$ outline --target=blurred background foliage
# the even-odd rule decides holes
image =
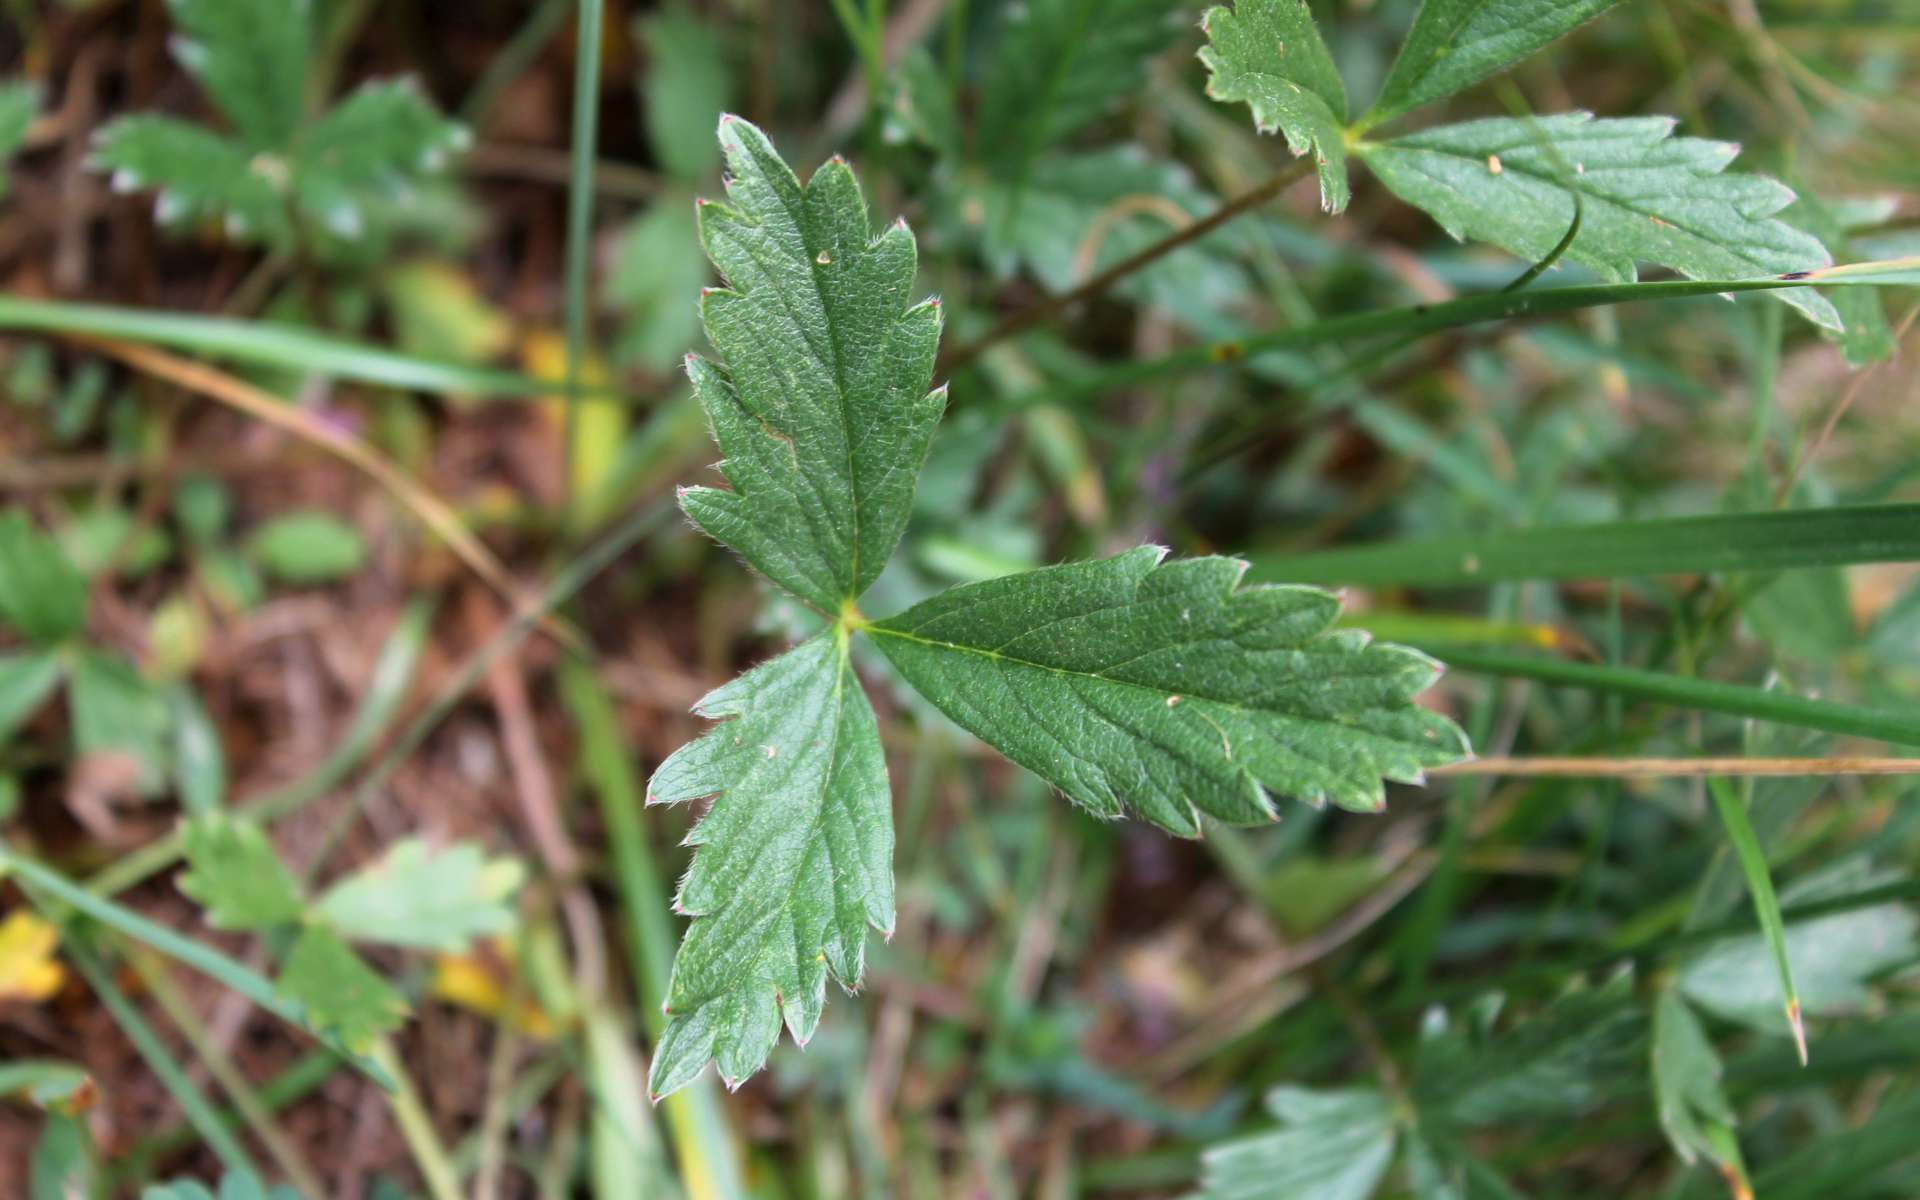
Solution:
[[[1455,776],[1400,790],[1379,818],[1289,809],[1280,825],[1185,841],[1085,817],[899,689],[877,691],[897,795],[899,922],[858,1001],[831,1004],[816,1040],[730,1096],[708,1082],[652,1109],[640,1087],[677,924],[666,907],[688,815],[642,811],[640,779],[698,727],[687,705],[806,623],[667,512],[714,455],[678,368],[699,339],[693,197],[720,189],[715,116],[731,108],[766,128],[796,163],[853,158],[877,214],[919,231],[923,290],[944,297],[951,351],[1263,183],[1290,159],[1202,89],[1200,6],[1163,0],[730,0],[608,3],[582,39],[573,0],[6,0],[0,31],[0,333],[0,999],[0,1195],[206,1195],[415,1196],[1741,1196],[1879,1199],[1920,1195],[1916,790],[1904,776],[1641,777],[1632,764],[1671,756],[1862,757],[1920,741],[1920,510],[1855,511],[1920,500],[1911,289],[1835,291],[1849,333],[1833,340],[1765,298],[1684,298],[1256,354],[1220,368],[1129,378],[1124,364],[1338,316],[1499,290],[1529,264],[1446,235],[1363,173],[1338,218],[1305,182],[1044,325],[960,362],[907,538],[872,605],[887,612],[949,584],[1152,542],[1250,557],[1258,577],[1344,584],[1353,621],[1455,663],[1431,699],[1468,727],[1481,754],[1606,759],[1600,778]],[[1798,191],[1786,217],[1846,261],[1920,254],[1920,14],[1897,0],[1630,2],[1412,124],[1521,113],[1668,114]],[[1374,95],[1415,12],[1414,0],[1317,0],[1312,8],[1352,96]],[[576,90],[594,65],[592,156],[577,154]],[[175,872],[180,855],[227,864],[230,895]],[[1803,1067],[1781,1002],[1788,975],[1809,1045]],[[1600,281],[1564,261],[1541,284]],[[593,201],[583,242],[568,197]]]

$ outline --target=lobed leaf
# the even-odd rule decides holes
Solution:
[[[41,86],[29,80],[11,80],[0,83],[0,199],[5,199],[10,182],[4,168],[23,143],[33,119],[39,110],[43,99]]]
[[[1791,962],[1801,1011],[1807,1016],[1831,1016],[1860,1011],[1870,999],[1869,983],[1883,971],[1911,961],[1920,950],[1920,919],[1909,906],[1891,903],[1794,923],[1784,928],[1784,956]],[[1774,949],[1762,933],[1721,941],[1689,960],[1679,973],[1678,988],[1694,1003],[1717,1014],[1768,1032],[1792,1032],[1779,1002],[1778,969]],[[1845,864],[1781,890],[1781,899],[1787,906],[1843,894],[1886,881],[1870,877],[1864,863]]]
[[[1174,221],[1199,219],[1218,206],[1218,200],[1201,188],[1183,165],[1152,158],[1139,145],[1127,144],[1084,153],[1048,155],[1040,160],[1029,183],[1020,188],[995,175],[962,182],[954,190],[962,228],[980,238],[987,260],[997,273],[1009,275],[1023,268],[1054,293],[1065,293],[1107,267],[1163,238]],[[1248,280],[1236,260],[1237,233],[1224,231],[1176,250],[1116,285],[1115,294],[1156,304],[1177,318],[1222,311],[1245,297]],[[1151,212],[1139,212],[1143,201],[1151,201]]]
[[[242,1169],[227,1172],[222,1178],[217,1195],[201,1183],[189,1180],[178,1180],[148,1186],[141,1192],[141,1200],[298,1200],[299,1192],[288,1186],[267,1187],[251,1170]]]
[[[0,654],[0,744],[4,744],[13,731],[36,712],[58,685],[65,669],[60,654],[55,650],[30,650],[25,652]]]
[[[696,183],[708,177],[719,163],[714,141],[707,133],[726,107],[731,81],[721,27],[699,18],[685,5],[673,5],[635,21],[634,30],[647,49],[647,66],[640,79],[648,140],[665,173],[677,180]]]
[[[80,756],[122,756],[134,769],[129,783],[139,794],[150,795],[164,789],[172,754],[172,713],[164,695],[124,660],[102,651],[88,649],[74,656],[70,671],[69,698],[75,747]]]
[[[367,546],[355,527],[324,511],[308,510],[285,513],[266,522],[249,537],[248,547],[264,570],[281,581],[297,584],[323,584],[347,577],[360,570],[367,556]]]
[[[710,268],[700,251],[693,205],[685,196],[671,196],[655,201],[621,232],[613,261],[604,281],[605,296],[621,317],[616,352],[619,358],[655,372],[667,372],[699,331],[699,313],[683,299],[709,282]]]
[[[1564,255],[1619,283],[1634,280],[1638,262],[1664,266],[1694,279],[1727,279],[1794,272],[1827,266],[1831,260],[1819,240],[1773,217],[1794,195],[1774,179],[1723,170],[1740,150],[1731,143],[1671,136],[1675,121],[1663,116],[1595,120],[1589,112],[1572,112],[1534,119],[1497,118],[1444,126],[1358,147],[1369,167],[1400,198],[1430,213],[1453,238],[1486,240],[1532,262],[1546,259],[1572,227],[1578,195],[1579,225]],[[1838,330],[1841,322],[1828,301],[1809,289],[1779,291],[1778,295],[1819,325]]]
[[[213,812],[187,821],[182,828],[182,850],[190,869],[178,879],[179,889],[203,908],[207,922],[215,928],[231,930],[262,930],[299,921],[305,909],[299,886],[258,824]]]
[[[313,53],[310,0],[169,0],[170,17],[182,32],[171,45],[175,58],[199,81],[251,151],[285,149],[301,124],[308,65]]]
[[[1221,1143],[1202,1154],[1202,1200],[1366,1200],[1386,1174],[1396,1145],[1398,1123],[1391,1100],[1376,1088],[1359,1088],[1319,1091],[1285,1085],[1272,1089],[1265,1098],[1266,1108],[1283,1124],[1281,1128]]]
[[[298,1007],[298,1019],[324,1038],[332,1038],[355,1054],[365,1054],[379,1037],[400,1027],[409,1010],[404,997],[349,947],[339,934],[320,924],[304,926],[288,953],[275,984],[276,995]]]
[[[139,114],[114,120],[96,133],[92,164],[112,172],[112,187],[119,192],[157,189],[156,217],[164,225],[182,225],[219,218],[230,237],[257,239],[277,249],[291,245],[294,232],[275,176],[285,165],[271,156],[254,157],[241,143],[198,125],[163,115]]]
[[[514,925],[514,911],[509,901],[523,879],[523,868],[514,859],[488,859],[477,846],[461,843],[435,851],[415,837],[396,842],[381,859],[335,884],[316,904],[314,911],[338,932],[351,939],[452,952],[463,952],[473,938],[504,933]]]
[[[1073,135],[1140,89],[1147,60],[1171,42],[1186,22],[1177,0],[1027,0],[1002,7],[989,68],[980,82],[980,108],[975,137],[984,159],[1007,175],[1024,177],[1026,165],[1036,153]]]
[[[1728,1163],[1721,1154],[1722,1132],[1730,1130],[1737,1120],[1721,1086],[1722,1064],[1699,1019],[1679,993],[1669,988],[1660,991],[1653,1008],[1651,1044],[1651,1071],[1656,1109],[1662,1129],[1682,1160],[1690,1164],[1703,1157],[1724,1167],[1737,1167],[1737,1160]]]
[[[894,917],[891,802],[885,762],[872,712],[849,663],[845,637],[831,633],[818,636],[709,693],[695,711],[725,722],[665,760],[650,781],[648,803],[676,803],[715,798],[686,840],[698,850],[676,897],[676,908],[694,918],[674,962],[665,1007],[670,1019],[656,1047],[649,1088],[658,1097],[689,1083],[711,1058],[730,1087],[759,1069],[777,1039],[782,1020],[802,1045],[811,1037],[821,1014],[828,972],[849,989],[862,978],[866,926],[891,933]]]
[[[351,240],[379,222],[381,205],[410,197],[419,180],[443,170],[454,155],[466,149],[472,139],[465,126],[443,117],[411,79],[369,81],[339,103],[300,136],[292,161],[291,189],[299,206],[330,233]]]
[[[1210,71],[1206,94],[1216,101],[1248,103],[1260,133],[1282,133],[1293,155],[1313,153],[1323,210],[1338,213],[1346,208],[1350,195],[1345,159],[1347,93],[1304,0],[1238,0],[1233,8],[1209,8],[1201,22],[1210,42],[1198,54]]]
[[[1428,1022],[1419,1050],[1413,1099],[1430,1134],[1504,1128],[1520,1122],[1543,1122],[1573,1118],[1641,1085],[1645,1047],[1644,1014],[1634,995],[1631,976],[1622,971],[1598,986],[1571,991],[1505,1029],[1491,1029],[1502,999],[1496,993],[1475,1017],[1484,1016],[1485,1026],[1450,1027],[1438,1019]]]
[[[1389,120],[1418,107],[1453,94],[1525,58],[1612,7],[1618,0],[1425,0],[1379,94],[1361,123],[1366,126]]]
[[[1173,833],[1197,835],[1201,812],[1230,823],[1264,823],[1276,815],[1268,790],[1366,812],[1384,806],[1383,779],[1418,782],[1424,768],[1456,760],[1467,752],[1464,736],[1451,722],[1411,701],[1439,675],[1439,665],[1418,651],[1369,642],[1358,629],[1328,633],[1340,607],[1336,596],[1303,586],[1236,587],[1246,564],[1220,557],[1161,562],[1163,550],[1143,546],[1110,559],[1059,566],[958,587],[867,628],[892,665],[949,717],[1099,816],[1115,817],[1128,807]]]
[[[77,634],[84,626],[87,603],[87,585],[58,542],[35,529],[22,511],[15,510],[0,514],[0,622],[31,642],[46,644],[61,642]]]
[[[879,574],[904,528],[918,472],[945,401],[945,390],[927,391],[942,320],[937,300],[907,306],[917,261],[913,234],[899,221],[875,238],[854,172],[838,157],[819,169],[804,188],[757,127],[730,115],[721,118],[720,138],[731,173],[728,204],[702,203],[699,228],[708,254],[730,286],[704,293],[701,306],[707,332],[725,365],[690,356],[687,369],[726,459],[720,468],[734,490],[683,488],[680,502],[693,521],[797,598],[830,615],[856,599]]]

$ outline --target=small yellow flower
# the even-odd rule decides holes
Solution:
[[[44,1001],[57,992],[65,981],[64,968],[52,957],[58,942],[58,933],[52,926],[25,910],[17,910],[0,922],[0,1001],[20,1000],[32,1002]]]

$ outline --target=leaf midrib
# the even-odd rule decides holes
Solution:
[[[1177,696],[1181,702],[1198,700],[1250,716],[1280,716],[1323,724],[1349,724],[1341,718],[1317,716],[1278,709],[1259,708],[1195,691],[1175,692],[1126,679],[1039,662],[995,649],[945,641],[918,635],[878,623],[869,623],[863,627],[870,635],[894,637],[922,645],[970,654],[980,657],[1071,677],[1084,678],[1135,689],[1158,696]],[[1167,647],[1156,647],[1116,665],[1125,665]],[[1023,631],[1014,640],[1032,631]]]

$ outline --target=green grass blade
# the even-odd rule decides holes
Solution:
[[[75,910],[203,974],[292,1025],[301,1028],[387,1089],[393,1087],[391,1078],[370,1058],[353,1052],[333,1036],[312,1031],[298,1005],[280,995],[270,980],[217,950],[155,922],[130,909],[95,894],[6,845],[0,843],[0,875],[10,874]]]
[[[1697,516],[1562,527],[1548,527],[1382,543],[1298,555],[1254,554],[1249,580],[1321,584],[1465,586],[1512,580],[1613,578],[1627,576],[1773,570],[1861,563],[1920,561],[1920,504],[1909,503]]]
[[[1676,280],[1575,286],[1480,294],[1434,304],[1421,304],[1342,316],[1222,342],[1192,347],[1161,356],[1136,360],[1014,397],[997,407],[1011,411],[1044,404],[1087,400],[1146,380],[1238,363],[1267,351],[1307,349],[1335,342],[1378,336],[1412,337],[1480,323],[1538,317],[1619,304],[1837,284],[1865,286],[1908,285],[1920,280],[1920,260],[1900,259],[1856,264],[1781,277],[1734,280]]]
[[[1451,667],[1472,672],[1533,680],[1557,686],[1575,687],[1654,702],[1907,745],[1920,745],[1920,715],[1796,696],[1744,685],[1697,680],[1660,672],[1448,647],[1434,651]]]
[[[581,767],[608,830],[626,934],[636,1002],[650,1037],[657,1040],[666,1023],[662,1012],[675,945],[668,903],[672,885],[659,869],[641,819],[645,795],[632,756],[621,740],[611,697],[590,666],[573,658],[561,663],[560,692],[578,732]],[[713,1079],[703,1078],[661,1102],[671,1131],[683,1183],[692,1200],[718,1200],[745,1193],[744,1179],[733,1137]]]
[[[160,957],[136,946],[124,959],[187,1042],[204,1069],[221,1086],[237,1112],[285,1176],[303,1196],[318,1200],[327,1190],[300,1149],[275,1120],[272,1112],[223,1044],[202,1021]],[[208,1107],[200,1119],[210,1128],[226,1129],[217,1112]]]
[[[577,31],[573,88],[572,137],[565,250],[565,301],[566,379],[562,474],[569,506],[573,493],[579,383],[586,350],[592,241],[592,216],[603,17],[603,0],[580,0],[576,11]]]
[[[112,977],[113,973],[92,946],[69,926],[64,940],[67,954],[158,1080],[175,1101],[193,1129],[229,1171],[255,1171],[250,1156],[207,1099]]]
[[[556,385],[515,373],[435,361],[275,322],[203,316],[113,306],[0,296],[0,331],[76,335],[151,344],[248,365],[286,369],[404,390],[520,397],[553,394]]]
[[[1803,1067],[1808,1060],[1807,1043],[1798,995],[1793,980],[1785,940],[1785,928],[1780,904],[1772,882],[1765,855],[1749,817],[1744,799],[1726,779],[1713,777],[1708,783],[1718,813],[1744,875],[1757,917],[1777,971],[1786,1016],[1794,1035],[1798,1055]]]

